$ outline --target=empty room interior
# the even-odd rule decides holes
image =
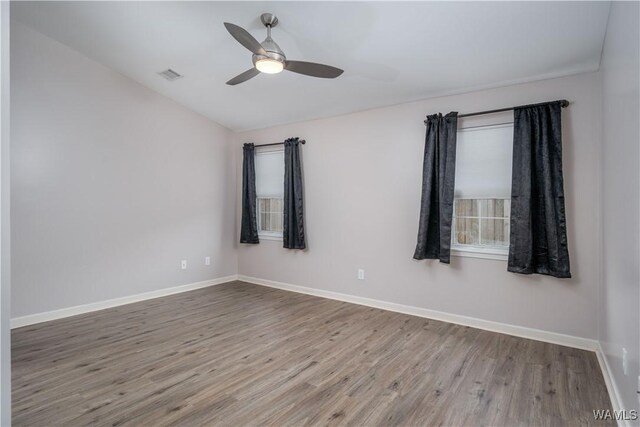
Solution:
[[[0,136],[0,426],[77,426],[640,426],[640,3],[636,1],[408,2],[220,1],[0,1]]]

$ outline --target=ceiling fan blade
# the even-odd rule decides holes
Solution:
[[[305,75],[322,78],[335,78],[341,75],[344,71],[338,68],[322,64],[302,61],[291,61],[287,60],[284,68],[289,71]]]
[[[266,52],[259,42],[248,32],[244,29],[234,24],[229,23],[225,22],[224,25],[228,31],[236,40],[250,51],[256,54],[267,56]]]
[[[261,73],[256,68],[252,68],[227,81],[226,84],[229,85],[236,85],[240,83],[244,82],[254,77]]]

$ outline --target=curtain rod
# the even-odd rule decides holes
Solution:
[[[280,142],[276,143],[260,144],[256,144],[253,146],[258,147],[262,147],[279,145],[283,145],[285,143],[283,142]],[[304,144],[307,142],[304,140],[299,140],[299,143]]]
[[[503,112],[514,110],[515,108],[528,107],[534,106],[543,105],[559,102],[561,107],[565,108],[569,106],[569,101],[563,99],[563,100],[554,101],[535,104],[526,105],[515,107],[511,107],[491,110],[462,114],[461,114],[456,117],[460,118],[481,115]],[[427,122],[425,119],[425,123]]]

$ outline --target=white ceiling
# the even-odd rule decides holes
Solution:
[[[597,70],[607,23],[609,2],[284,2],[12,2],[11,17],[61,42],[233,130],[253,129],[317,118],[470,90]],[[334,80],[317,79],[287,72],[275,75],[260,75],[234,88],[224,82],[251,67],[251,54],[231,37],[222,25],[226,21],[242,26],[261,42],[267,34],[258,16],[267,11],[275,13],[281,22],[273,31],[273,37],[290,59],[327,63],[344,69],[346,73]],[[186,77],[169,83],[155,73],[170,67]]]

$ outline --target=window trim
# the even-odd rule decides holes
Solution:
[[[489,248],[470,245],[463,246],[461,245],[452,245],[451,250],[451,256],[475,258],[504,261],[508,260],[509,249],[500,249],[496,247]]]
[[[283,189],[283,193],[275,195],[273,194],[256,194],[256,219],[259,239],[264,240],[283,241],[283,233],[281,232],[265,231],[261,230],[260,199],[280,198],[284,199],[284,187]],[[275,147],[258,147],[256,151],[256,156],[277,153],[284,153],[284,146],[277,146]]]
[[[260,240],[268,240],[279,241],[283,241],[283,234],[282,232],[278,233],[274,232],[259,231],[258,234]]]
[[[487,259],[491,260],[508,261],[509,246],[492,246],[492,247],[472,245],[463,245],[455,244],[454,225],[452,223],[451,256]],[[494,123],[466,126],[458,128],[457,132],[471,131],[509,127],[513,128],[514,124],[513,120],[508,120],[498,123]],[[479,222],[483,219],[491,219],[487,217],[480,217],[460,216],[466,218],[477,218]],[[487,196],[485,197],[474,197],[474,199],[492,199],[496,196]],[[454,212],[452,216],[454,222],[456,217]],[[495,217],[495,219],[503,219],[503,217]],[[504,219],[511,221],[510,217]]]

